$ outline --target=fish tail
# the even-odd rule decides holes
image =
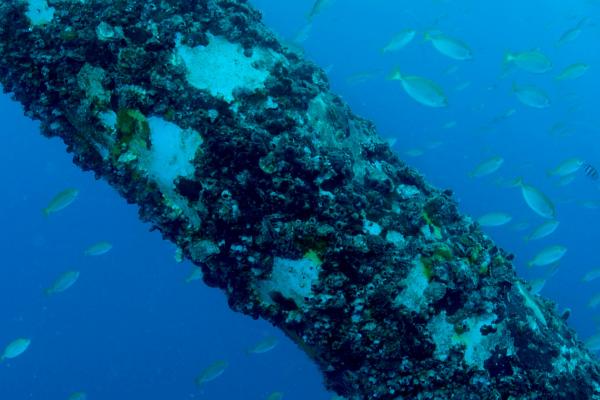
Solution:
[[[523,185],[523,178],[521,177],[517,177],[512,181],[510,182],[510,186],[513,187],[519,187]]]
[[[47,208],[43,208],[42,211],[43,216],[47,218],[50,214],[50,210]]]
[[[424,41],[430,41],[431,39],[431,31],[427,30],[423,33],[423,37]]]
[[[399,67],[395,67],[392,71],[388,76],[388,80],[399,80],[401,81],[403,79],[402,74]]]

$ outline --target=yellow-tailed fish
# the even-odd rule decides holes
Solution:
[[[545,248],[534,256],[534,257],[528,264],[529,267],[539,266],[543,266],[551,264],[560,260],[564,256],[567,251],[566,247],[559,245],[554,245]]]
[[[260,354],[268,352],[275,348],[279,342],[278,338],[273,336],[269,336],[258,342],[251,347],[246,350],[247,354]]]
[[[549,219],[555,219],[556,215],[555,207],[552,201],[541,191],[534,187],[524,183],[522,179],[518,178],[515,182],[516,187],[520,187],[522,195],[526,203],[534,212],[543,217]]]
[[[27,338],[18,338],[10,343],[6,346],[3,353],[0,357],[0,363],[6,359],[12,359],[17,357],[24,353],[29,347],[31,343],[31,340]]]
[[[509,52],[504,55],[504,63],[506,67],[514,63],[519,68],[525,71],[533,73],[540,74],[547,72],[552,69],[552,63],[546,55],[537,50],[528,51],[513,53]]]
[[[558,80],[571,80],[576,79],[582,76],[586,73],[589,68],[588,64],[581,63],[577,63],[566,67],[560,73],[556,78]]]
[[[468,60],[473,58],[473,54],[472,51],[468,45],[462,41],[444,34],[438,31],[427,31],[424,35],[425,41],[430,41],[437,51],[446,56],[456,60]]]
[[[383,53],[386,53],[400,50],[410,43],[414,38],[417,32],[413,29],[405,29],[395,35],[382,50]]]
[[[525,241],[539,240],[548,236],[555,232],[559,225],[559,221],[555,220],[550,220],[545,222],[539,226],[529,235],[525,239]]]
[[[504,162],[504,158],[496,156],[482,162],[475,167],[469,174],[470,177],[477,178],[492,174],[497,171],[501,167]]]
[[[283,392],[274,392],[270,394],[269,394],[266,400],[279,400],[283,399]]]
[[[443,90],[435,83],[425,78],[417,76],[402,75],[399,69],[395,69],[390,76],[390,80],[397,80],[401,82],[403,88],[408,95],[420,104],[431,107],[446,107],[448,102]]]
[[[589,282],[597,279],[600,278],[600,268],[598,268],[587,272],[582,278],[582,281],[585,282]]]
[[[45,290],[46,295],[50,295],[63,292],[65,291],[74,285],[78,279],[80,275],[80,271],[67,271],[60,276],[50,287]]]
[[[85,249],[84,254],[87,256],[97,256],[105,254],[109,252],[112,248],[113,247],[111,243],[105,241],[101,241],[92,245]]]
[[[199,387],[206,383],[216,379],[223,374],[225,370],[228,366],[228,362],[224,360],[218,360],[213,363],[207,367],[203,370],[201,372],[196,379],[195,382]]]
[[[84,392],[74,392],[69,396],[68,400],[86,400],[87,398],[87,394]]]
[[[535,108],[541,109],[549,107],[551,103],[550,99],[546,92],[540,88],[536,86],[532,85],[518,85],[514,82],[512,89],[518,99],[521,103],[530,107]]]
[[[494,212],[492,213],[485,214],[477,218],[477,222],[484,227],[493,227],[500,226],[504,225],[508,223],[512,220],[512,216],[506,213],[500,212]]]
[[[49,203],[47,207],[42,210],[44,215],[48,216],[61,210],[67,207],[74,202],[77,197],[79,193],[79,190],[73,188],[69,188],[57,194]]]
[[[555,176],[562,177],[574,174],[584,165],[584,161],[578,158],[571,158],[563,161],[554,168],[547,172],[549,176]]]

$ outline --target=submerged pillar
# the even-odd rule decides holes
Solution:
[[[327,387],[350,399],[600,399],[598,362],[556,312],[552,303],[529,292],[528,285],[515,276],[511,256],[494,245],[470,218],[460,215],[450,193],[432,187],[414,170],[404,164],[376,134],[373,124],[354,115],[341,99],[330,92],[324,72],[281,43],[260,21],[260,14],[243,0],[3,0],[0,4],[0,82],[48,137],[61,136],[77,165],[110,182],[128,201],[139,205],[141,218],[152,223],[203,271],[206,284],[225,290],[231,308],[256,318],[262,317],[281,329],[314,359],[322,370]]]

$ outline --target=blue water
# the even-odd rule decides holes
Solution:
[[[581,157],[600,168],[600,147],[597,90],[600,85],[600,51],[596,21],[600,11],[599,2],[546,0],[487,2],[476,0],[448,1],[338,0],[315,17],[308,37],[303,44],[307,57],[329,70],[332,88],[352,106],[356,113],[373,120],[383,136],[397,139],[394,148],[438,187],[452,188],[463,212],[476,216],[493,211],[510,212],[514,220],[506,226],[485,230],[503,247],[516,255],[516,267],[522,277],[538,278],[545,270],[526,268],[527,260],[547,245],[560,244],[569,248],[556,275],[549,279],[541,293],[557,302],[559,309],[572,308],[570,323],[583,339],[595,333],[598,313],[586,305],[590,297],[600,291],[600,281],[580,283],[583,273],[600,266],[598,254],[600,210],[582,207],[583,200],[600,200],[600,189],[581,173],[569,187],[558,187],[545,171],[569,157]],[[137,219],[136,207],[127,204],[105,183],[73,167],[61,141],[42,138],[35,123],[23,118],[20,106],[0,96],[0,174],[2,185],[0,200],[0,348],[19,336],[32,338],[31,348],[20,357],[0,364],[0,399],[67,399],[72,391],[86,391],[90,399],[265,399],[272,391],[283,391],[286,399],[329,399],[317,371],[305,355],[268,324],[230,312],[222,293],[197,282],[184,283],[192,265],[174,262],[175,248]],[[519,176],[546,193],[555,202],[560,226],[556,233],[538,242],[524,243],[522,238],[543,221],[526,206],[518,189],[497,185],[497,178],[509,180]],[[288,41],[305,25],[312,0],[254,0],[270,26]],[[407,96],[398,83],[384,79],[396,65],[405,73],[429,77],[445,89],[450,105],[444,109],[425,108]],[[515,70],[502,78],[502,58],[505,51],[520,51],[539,48],[555,63],[551,72],[538,76]],[[458,63],[440,54],[420,38],[425,29],[438,29],[469,44],[475,59]],[[541,111],[520,104],[511,91],[512,82],[538,84],[550,94],[552,106]],[[57,192],[71,186],[81,190],[74,205],[45,219],[40,211]],[[70,290],[49,298],[42,293],[60,274],[69,269],[81,270],[81,278]],[[419,38],[397,53],[381,54],[380,50],[393,35],[404,28],[418,29]],[[220,358],[230,363],[222,377],[198,389],[192,381],[204,367]],[[506,161],[495,175],[471,180],[467,174],[481,161],[500,154]],[[556,82],[553,78],[563,67],[581,61],[592,66],[586,75],[575,81]],[[579,38],[558,48],[555,44],[561,34],[586,16],[591,18]],[[247,356],[246,349],[270,334],[282,339],[273,352]],[[84,248],[103,239],[115,245],[107,255],[85,258]],[[574,127],[567,137],[552,136],[548,130],[559,121]],[[348,78],[365,71],[375,71],[375,77],[360,83],[349,83]],[[514,107],[515,115],[484,130],[491,119]],[[410,158],[405,151],[422,148],[424,155]],[[527,231],[515,231],[514,223],[529,223]],[[461,92],[454,89],[465,81],[471,84]],[[433,141],[443,142],[435,149],[426,148]],[[458,64],[455,74],[444,72]],[[455,120],[454,128],[442,127]]]

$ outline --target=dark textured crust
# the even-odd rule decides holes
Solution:
[[[78,166],[110,182],[128,201],[139,205],[141,218],[157,228],[203,270],[205,282],[226,292],[231,308],[256,318],[263,317],[282,329],[321,366],[327,387],[351,399],[598,399],[599,366],[547,300],[528,294],[527,284],[517,279],[511,264],[512,256],[497,248],[470,219],[460,215],[450,193],[430,187],[417,172],[405,165],[376,134],[373,124],[354,115],[341,99],[330,93],[324,72],[282,43],[260,22],[260,14],[243,0],[48,1],[56,11],[47,24],[31,26],[23,1],[5,0],[0,4],[0,80],[5,90],[24,106],[28,116],[40,121],[43,134],[62,137]],[[236,91],[234,103],[191,86],[181,63],[173,62],[177,36],[188,47],[207,45],[213,35],[241,45],[249,58],[259,48],[271,50],[275,61],[268,66],[268,77],[260,89]],[[166,195],[140,164],[125,157],[137,148],[153,151],[147,118],[155,115],[202,136],[203,141],[193,159],[194,174],[176,179],[173,192]],[[101,122],[100,113],[113,110],[118,123],[112,128]],[[289,272],[298,286],[292,296],[280,278]],[[121,28],[119,32],[104,30],[101,38],[97,27]]]

